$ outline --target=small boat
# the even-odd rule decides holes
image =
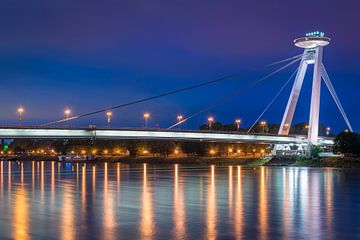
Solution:
[[[58,161],[61,162],[92,162],[96,161],[96,159],[94,155],[83,155],[70,154],[66,155],[62,155],[58,156]]]

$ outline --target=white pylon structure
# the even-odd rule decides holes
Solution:
[[[333,86],[322,62],[323,52],[323,48],[330,43],[330,38],[326,37],[323,32],[316,31],[318,32],[307,33],[305,37],[298,38],[294,40],[295,47],[296,46],[304,49],[304,53],[302,57],[286,108],[279,130],[279,135],[288,135],[289,133],[293,117],[300,93],[308,64],[314,64],[310,112],[308,130],[308,139],[309,143],[316,145],[318,141],[319,123],[320,98],[321,84],[321,79],[323,79],[332,96],[344,119],[349,130],[352,131],[352,128],[343,108]]]

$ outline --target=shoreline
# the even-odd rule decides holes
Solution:
[[[174,164],[197,165],[213,165],[211,164],[222,166],[239,165],[252,167],[255,166],[264,166],[269,159],[264,159],[256,157],[254,158],[248,157],[248,158],[218,157],[137,157],[121,156],[123,157],[115,156],[97,156],[93,162],[93,163],[110,162],[118,163],[135,164],[141,164],[145,163],[150,164]],[[49,156],[39,155],[37,156],[11,156],[7,158],[1,158],[2,161],[17,161],[21,162],[34,161],[58,161],[58,156]],[[79,163],[82,161],[73,161]]]
[[[354,168],[360,168],[360,158],[352,157],[343,157],[341,158],[337,157],[331,158],[327,157],[321,158],[317,157],[311,158],[286,158],[274,161],[269,158],[249,157],[236,158],[234,157],[164,157],[137,157],[121,156],[123,157],[115,156],[96,156],[96,160],[92,163],[111,162],[133,164],[141,164],[145,163],[150,164],[173,164],[196,165],[211,165],[224,166],[239,165],[249,167],[257,167],[261,166],[274,167],[315,167]],[[58,161],[57,156],[41,155],[35,156],[10,156],[7,158],[1,158],[2,161],[17,161],[21,162],[32,161]],[[81,161],[77,161],[77,163],[81,163]]]

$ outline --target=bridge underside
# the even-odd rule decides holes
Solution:
[[[265,135],[246,134],[235,132],[217,132],[195,131],[174,130],[134,129],[116,129],[82,128],[28,128],[20,128],[8,127],[6,128],[0,128],[0,138],[7,139],[23,138],[36,139],[120,139],[163,140],[186,141],[207,141],[230,142],[246,142],[283,144],[290,143],[307,143],[307,139],[306,136],[295,136]],[[333,145],[333,140],[329,138],[319,138],[319,145]]]

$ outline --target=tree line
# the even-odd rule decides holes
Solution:
[[[336,136],[334,142],[334,151],[337,152],[342,153],[346,156],[359,157],[360,155],[360,134],[346,131],[344,131]]]
[[[47,153],[68,154],[72,153],[81,154],[114,155],[119,155],[140,156],[145,155],[160,156],[164,156],[164,157],[175,154],[184,154],[188,156],[219,156],[242,155],[263,155],[269,152],[269,145],[250,143],[226,143],[195,141],[190,142],[162,140],[153,141],[139,140],[96,140],[75,139],[61,140],[42,140],[16,139],[9,145],[9,151],[18,154],[42,154]]]

